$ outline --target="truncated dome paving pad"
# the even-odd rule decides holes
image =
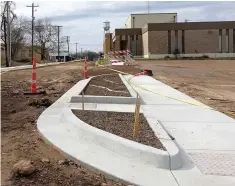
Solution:
[[[228,176],[235,176],[235,154],[231,154],[215,153],[189,153],[190,157],[192,158],[194,162],[200,170],[202,172],[205,174],[211,175]]]

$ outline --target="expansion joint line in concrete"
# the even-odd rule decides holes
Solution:
[[[172,171],[171,164],[171,158],[170,154],[166,148],[166,151],[169,157],[169,159],[170,171],[175,180],[178,185],[179,186],[180,186],[180,185],[177,180]],[[159,120],[157,120],[158,122],[162,127],[168,135],[169,135],[173,143],[175,143],[174,140],[172,140],[172,136],[171,136],[163,125]],[[164,139],[163,137],[162,139]]]
[[[172,171],[171,166],[171,157],[168,151],[166,149],[166,151],[169,156],[169,162],[170,168],[169,166],[170,170],[170,171],[176,182],[178,186],[180,186],[180,185],[177,180]]]

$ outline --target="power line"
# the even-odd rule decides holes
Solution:
[[[31,55],[32,59],[33,62],[33,58],[34,44],[34,19],[35,21],[34,12],[34,8],[36,7],[40,7],[38,5],[34,5],[34,4],[33,2],[31,6],[27,5],[26,7],[31,7],[32,9],[32,49],[31,53],[32,57]]]

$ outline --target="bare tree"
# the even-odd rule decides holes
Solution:
[[[52,26],[51,21],[47,18],[43,19],[39,19],[36,21],[35,28],[35,43],[40,46],[40,49],[36,48],[35,51],[40,54],[41,54],[41,60],[47,59],[47,53],[54,51],[53,50],[54,44],[56,40],[56,34],[57,36],[56,28]]]
[[[12,36],[11,49],[11,54],[13,59],[15,59],[16,56],[21,48],[23,48],[23,46],[25,46],[26,41],[27,37],[27,33],[29,28],[28,29],[28,24],[26,24],[30,21],[26,18],[24,17],[20,17],[14,20],[13,19],[12,25],[11,32],[12,30],[11,38]]]
[[[12,44],[7,42],[10,41],[6,38],[10,37],[9,32],[10,34],[9,30],[12,24],[13,20],[17,18],[13,11],[13,10],[15,7],[15,3],[11,1],[3,1],[5,2],[1,2],[1,39],[3,42],[5,49],[6,63],[6,67],[9,67],[10,65],[9,53],[10,47],[9,49],[10,44]],[[9,11],[9,15],[8,13]],[[7,45],[8,43],[9,45]]]

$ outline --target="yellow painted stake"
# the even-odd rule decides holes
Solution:
[[[82,109],[84,112],[84,90],[82,93]]]
[[[134,117],[135,117],[134,127],[133,132],[133,136],[134,138],[137,137],[138,134],[140,129],[139,113],[140,111],[140,104],[139,95],[137,94],[136,102],[135,113]]]

